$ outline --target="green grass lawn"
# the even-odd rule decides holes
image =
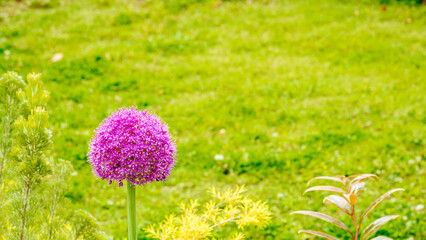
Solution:
[[[32,72],[40,72],[52,95],[49,107],[54,136],[54,153],[56,157],[73,161],[77,174],[71,177],[72,187],[67,195],[73,201],[75,208],[84,208],[97,217],[105,231],[116,239],[127,237],[126,200],[125,188],[111,186],[93,176],[86,156],[93,131],[105,117],[119,107],[134,106],[155,112],[168,123],[177,143],[179,154],[176,169],[168,181],[137,189],[137,214],[140,224],[139,239],[146,239],[142,227],[162,220],[167,214],[178,211],[178,203],[196,198],[202,201],[209,197],[209,188],[245,184],[251,197],[267,201],[275,217],[265,230],[248,229],[248,239],[302,239],[307,236],[297,235],[298,229],[320,229],[342,238],[345,232],[329,224],[301,216],[290,216],[289,212],[296,210],[317,210],[328,214],[337,213],[336,209],[322,204],[323,193],[302,194],[310,177],[323,175],[374,173],[381,177],[380,183],[368,182],[369,192],[359,204],[362,209],[381,194],[392,188],[401,187],[407,189],[380,204],[364,226],[381,216],[397,214],[404,216],[384,226],[380,233],[389,237],[425,239],[425,210],[420,207],[425,202],[426,80],[426,7],[391,4],[384,11],[378,1],[309,0],[297,1],[218,1],[184,0],[146,1],[70,0],[52,4],[50,8],[33,8],[23,3],[9,2],[0,3],[0,71],[13,70],[22,75]],[[63,53],[61,61],[52,62],[51,57],[57,53]],[[224,160],[215,160],[215,155],[223,155]],[[341,219],[348,223],[350,219],[340,214]]]

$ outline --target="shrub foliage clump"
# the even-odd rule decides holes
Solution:
[[[63,160],[54,160],[49,153],[52,135],[49,125],[46,107],[49,97],[49,92],[45,90],[40,74],[28,74],[26,82],[14,72],[8,72],[0,76],[0,119],[2,125],[0,143],[2,156],[1,160],[0,185],[0,206],[4,214],[0,220],[0,239],[106,239],[106,235],[100,230],[96,220],[87,212],[79,210],[74,213],[67,209],[68,202],[65,195],[69,188],[66,178],[73,173],[73,168],[70,162]]]
[[[161,223],[157,226],[152,225],[146,229],[150,236],[160,240],[173,239],[198,239],[213,238],[214,232],[219,228],[235,222],[239,230],[243,230],[247,226],[254,226],[262,228],[269,222],[271,213],[268,207],[264,202],[258,201],[254,201],[242,195],[245,190],[244,187],[239,187],[234,190],[230,188],[223,192],[217,191],[214,187],[212,190],[213,199],[202,205],[196,201],[192,201],[188,204],[181,204],[181,215],[170,215]],[[238,231],[231,239],[244,239],[244,234]]]

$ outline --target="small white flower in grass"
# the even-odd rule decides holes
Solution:
[[[280,136],[279,135],[277,132],[273,132],[275,133],[272,133],[272,137],[276,138]]]
[[[422,204],[420,204],[416,206],[415,209],[417,211],[422,211],[424,209],[424,205]]]
[[[216,154],[214,157],[215,160],[219,161],[223,161],[224,160],[224,156],[220,154]]]
[[[354,15],[357,16],[358,16],[360,12],[358,12],[360,11],[356,9],[355,11],[354,9]]]
[[[282,193],[278,193],[277,196],[279,198],[283,198],[284,196],[284,194]]]
[[[51,62],[57,62],[61,60],[62,60],[63,56],[63,54],[61,53],[57,53],[53,55],[51,59]]]
[[[5,50],[4,52],[5,56],[3,57],[7,60],[10,59],[10,53],[12,53],[8,50]]]
[[[223,135],[222,136],[226,134],[226,129],[220,129],[219,134],[219,135]]]

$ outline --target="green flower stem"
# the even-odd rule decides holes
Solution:
[[[137,240],[137,236],[136,219],[136,213],[135,194],[135,186],[133,185],[128,181],[127,186],[127,194],[128,214],[128,240]]]

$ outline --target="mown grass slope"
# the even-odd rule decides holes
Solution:
[[[166,214],[178,211],[177,203],[195,198],[205,200],[212,185],[219,186],[245,184],[251,197],[267,201],[275,215],[271,224],[264,230],[248,229],[250,239],[296,239],[298,229],[321,229],[341,238],[345,232],[328,224],[299,216],[290,216],[289,211],[312,209],[332,214],[338,210],[320,204],[324,193],[301,195],[308,179],[320,175],[375,173],[381,177],[380,183],[369,182],[367,187],[371,190],[359,204],[364,208],[381,194],[394,187],[401,187],[407,190],[382,203],[369,218],[368,223],[383,215],[398,214],[404,216],[385,226],[379,233],[392,237],[421,239],[424,235],[425,166],[426,80],[426,7],[391,4],[384,8],[377,2],[324,0],[314,1],[202,1],[190,0],[164,1],[76,0],[50,3],[47,8],[33,8],[23,3],[5,1],[0,7],[0,71],[13,70],[22,75],[32,72],[40,72],[52,94],[49,110],[54,131],[55,157],[72,161],[78,173],[70,178],[74,185],[67,195],[77,206],[87,209],[100,220],[105,231],[119,239],[126,237],[126,189],[110,185],[92,176],[87,159],[88,143],[94,130],[105,117],[119,107],[134,106],[156,112],[168,123],[178,145],[179,157],[176,169],[169,181],[138,189],[137,196],[140,239],[146,239],[142,227],[162,220]],[[58,53],[64,54],[61,60],[52,62],[52,56]],[[215,160],[215,155],[222,155],[224,160]]]

